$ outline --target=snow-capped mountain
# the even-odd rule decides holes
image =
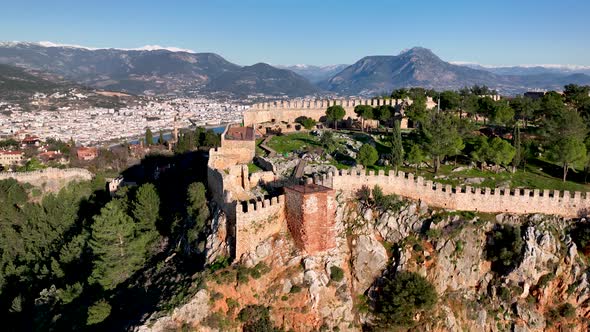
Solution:
[[[295,65],[277,65],[276,67],[290,70],[306,78],[313,83],[317,83],[328,79],[336,74],[348,66],[349,65],[343,64],[320,66],[311,65],[303,64],[297,64]]]

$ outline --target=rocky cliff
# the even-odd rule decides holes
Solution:
[[[384,274],[408,271],[422,275],[437,291],[436,304],[426,312],[417,312],[408,326],[389,326],[385,330],[466,331],[587,331],[590,314],[587,260],[572,239],[572,227],[583,224],[584,220],[569,220],[543,215],[516,216],[503,214],[490,215],[434,210],[418,202],[405,201],[383,207],[358,200],[346,201],[340,198],[336,216],[338,236],[336,248],[314,256],[303,255],[295,247],[288,233],[279,234],[263,242],[245,260],[226,267],[218,263],[208,275],[206,285],[191,301],[164,318],[154,319],[137,329],[162,331],[181,327],[199,331],[240,330],[255,316],[257,321],[276,326],[288,331],[351,331],[374,330],[378,319],[373,309]],[[507,239],[505,229],[518,230],[512,242]],[[508,241],[513,247],[503,247]],[[218,248],[221,244],[217,243],[210,248]]]

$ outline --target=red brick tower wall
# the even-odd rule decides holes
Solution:
[[[336,245],[335,240],[334,220],[335,218],[335,191],[326,187],[310,184],[302,186],[285,187],[287,221],[288,227],[297,246],[308,253],[314,253],[323,251],[332,248]]]

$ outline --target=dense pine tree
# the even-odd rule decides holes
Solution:
[[[136,230],[141,233],[152,233],[157,232],[156,225],[158,218],[160,206],[160,199],[154,185],[150,183],[146,183],[139,187],[136,192],[135,199],[132,203],[132,213],[136,221]]]
[[[393,126],[393,132],[391,138],[391,162],[393,167],[395,167],[396,173],[398,168],[402,163],[404,155],[400,125],[400,121],[396,120]]]
[[[207,205],[206,192],[205,187],[201,182],[190,183],[187,192],[188,201],[187,210],[187,214],[192,220],[192,227],[190,227],[189,236],[189,241],[192,242],[196,240],[199,234],[205,226],[210,213]]]
[[[99,215],[95,216],[89,245],[94,255],[93,270],[89,281],[98,283],[106,290],[113,289],[120,283],[124,281],[143,264],[145,256],[145,242],[135,237],[136,226],[131,217],[127,215],[121,205],[121,202],[115,200],[106,204]]]

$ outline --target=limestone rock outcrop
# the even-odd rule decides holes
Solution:
[[[368,289],[375,279],[380,275],[387,265],[388,261],[388,258],[386,250],[380,242],[372,235],[361,235],[352,242],[352,256],[351,260],[352,264],[352,270],[354,278],[354,289],[362,293],[367,289]]]
[[[143,325],[135,329],[135,332],[163,332],[178,329],[184,325],[194,326],[200,323],[210,314],[210,303],[209,305],[210,293],[206,290],[200,290],[188,303],[174,310],[171,315],[162,317],[152,322],[152,324],[147,325]]]
[[[216,261],[220,257],[225,257],[229,256],[229,239],[227,231],[227,218],[225,213],[221,210],[217,210],[214,214],[210,226],[210,232],[206,240],[205,250],[207,263],[211,264]]]
[[[365,297],[369,306],[371,297],[385,271],[412,271],[424,276],[436,289],[438,301],[430,313],[416,316],[414,330],[441,331],[585,331],[585,323],[590,316],[590,302],[589,265],[570,236],[571,220],[545,215],[516,216],[508,214],[488,215],[431,209],[417,202],[407,201],[397,210],[383,211],[377,207],[336,195],[337,206],[335,212],[336,247],[322,252],[307,254],[297,248],[292,238],[285,233],[261,242],[239,262],[240,269],[253,268],[262,264],[268,266],[268,273],[243,285],[235,280],[224,286],[208,281],[209,294],[202,291],[190,302],[170,315],[153,321],[152,329],[158,331],[187,322],[198,327],[204,316],[218,311],[235,320],[236,311],[232,312],[226,303],[230,297],[240,309],[249,304],[269,305],[273,322],[287,330],[308,331],[337,328],[341,331],[362,331],[362,324],[373,322],[370,311],[360,311],[361,298]],[[496,225],[511,225],[521,229],[522,251],[512,268],[505,272],[494,271],[486,255],[486,249]],[[223,215],[217,215],[213,224],[218,228],[207,247],[210,260],[223,251]],[[341,269],[343,276],[335,281],[331,275],[333,268]],[[211,292],[223,293],[222,300],[212,300]],[[240,330],[235,324],[231,331]],[[143,326],[139,331],[149,331]]]

